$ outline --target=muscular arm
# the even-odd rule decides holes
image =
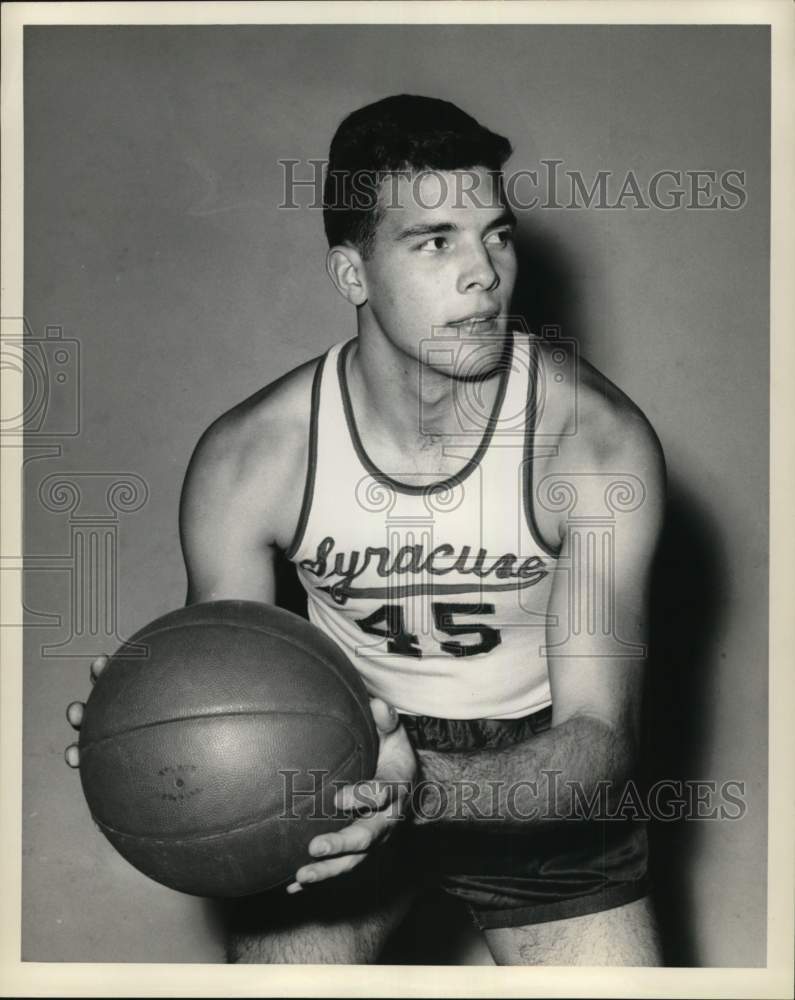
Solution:
[[[273,603],[275,592],[274,570],[275,556],[273,530],[266,517],[267,497],[257,490],[262,478],[253,474],[248,447],[241,446],[234,423],[221,422],[211,427],[197,445],[187,471],[180,501],[180,536],[188,581],[186,604],[231,598]]]
[[[428,822],[471,821],[495,820],[505,825],[522,829],[576,815],[572,786],[581,789],[581,803],[598,798],[599,782],[608,781],[610,800],[614,802],[632,772],[634,749],[621,730],[593,717],[578,715],[545,732],[504,750],[452,753],[418,750],[421,780],[415,802],[414,822],[422,826]]]
[[[276,548],[287,548],[297,524],[306,473],[311,384],[317,363],[308,362],[237,406],[211,425],[197,444],[185,476],[180,503],[180,536],[188,579],[186,604],[223,599],[245,599],[274,604]]]
[[[553,710],[551,729],[505,750],[450,753],[418,750],[422,786],[416,801],[416,823],[496,816],[504,823],[527,829],[573,813],[572,785],[578,786],[581,803],[607,786],[608,806],[613,805],[636,770],[647,637],[647,602],[650,565],[661,524],[665,473],[660,448],[649,428],[637,420],[625,431],[626,440],[608,456],[587,455],[584,464],[573,464],[568,479],[576,490],[577,502],[568,523],[563,523],[564,546],[551,591],[546,641]],[[638,503],[632,511],[617,512],[612,523],[613,551],[602,546],[610,538],[604,523],[606,487],[622,480],[634,484]],[[581,528],[579,518],[603,514],[601,526]],[[602,628],[612,618],[613,628]]]

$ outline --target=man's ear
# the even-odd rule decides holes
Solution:
[[[361,255],[355,248],[347,245],[336,245],[329,249],[326,259],[326,265],[327,271],[333,283],[342,296],[352,304],[358,306],[365,304],[368,296]]]

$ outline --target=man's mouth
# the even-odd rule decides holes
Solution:
[[[499,312],[494,311],[490,312],[474,314],[449,323],[446,325],[458,329],[463,329],[479,333],[489,332],[496,328]]]

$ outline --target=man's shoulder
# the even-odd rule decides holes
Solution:
[[[584,515],[586,506],[603,512],[605,502],[630,503],[631,496],[642,497],[641,507],[652,528],[659,525],[665,501],[665,462],[662,446],[650,421],[639,405],[587,360],[579,358],[574,392],[563,390],[557,382],[549,381],[546,403],[550,413],[543,418],[556,443],[555,454],[546,469],[556,481],[571,477],[570,487],[575,491],[579,512]]]
[[[267,525],[269,538],[282,546],[287,544],[298,518],[306,475],[313,380],[321,358],[314,358],[290,371],[234,406],[212,422],[199,439],[189,463],[183,490],[182,511],[184,518],[230,517]]]
[[[547,398],[551,417],[544,416],[555,447],[544,468],[546,486],[542,482],[537,488],[541,496],[555,489],[557,498],[570,497],[570,503],[560,515],[564,523],[571,516],[583,518],[623,515],[615,522],[631,533],[635,544],[650,551],[660,531],[664,514],[666,489],[665,459],[660,441],[650,421],[638,404],[588,361],[580,357],[574,392],[562,392],[559,383],[550,382]],[[563,523],[557,523],[557,532],[563,538]],[[622,543],[622,551],[633,547]]]
[[[240,472],[289,463],[300,457],[301,446],[306,443],[311,415],[312,385],[320,358],[314,358],[289,371],[231,408],[214,420],[204,432],[196,448],[195,459],[208,465],[239,466]]]
[[[592,364],[579,357],[574,392],[557,390],[551,393],[552,410],[558,406],[554,418],[560,430],[561,450],[567,454],[568,460],[596,472],[614,470],[620,465],[628,472],[662,466],[664,462],[662,446],[650,421],[639,405]]]

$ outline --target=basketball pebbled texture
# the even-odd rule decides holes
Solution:
[[[94,820],[116,849],[141,872],[172,888],[194,895],[232,897],[258,893],[287,881],[308,858],[307,845],[314,836],[346,826],[351,820],[334,817],[335,782],[348,783],[373,777],[379,741],[363,681],[343,652],[313,624],[280,608],[248,601],[227,600],[193,605],[165,614],[139,631],[114,654],[96,682],[87,703],[79,738],[81,783]],[[148,647],[148,655],[131,655],[141,645]]]

